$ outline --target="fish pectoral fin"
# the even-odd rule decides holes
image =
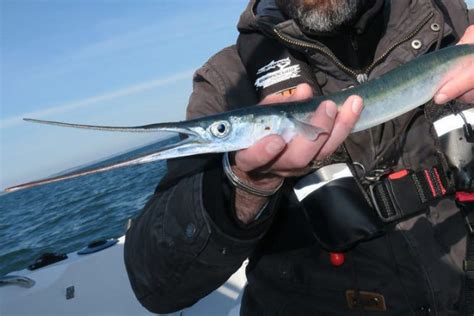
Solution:
[[[320,134],[324,134],[329,132],[328,131],[322,128],[318,127],[315,126],[303,121],[297,119],[293,117],[292,117],[288,119],[292,120],[291,121],[295,126],[297,133],[298,134],[302,135],[308,139],[309,140],[313,141],[317,139]]]

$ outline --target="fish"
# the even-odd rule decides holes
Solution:
[[[293,102],[262,106],[255,105],[190,120],[175,122],[158,123],[139,126],[108,126],[77,124],[28,118],[23,119],[29,122],[74,128],[115,132],[173,132],[181,135],[182,140],[174,144],[161,148],[155,152],[121,162],[98,168],[30,182],[6,188],[5,191],[10,192],[43,184],[55,182],[132,165],[148,163],[155,161],[202,154],[230,152],[248,148],[264,137],[273,134],[281,135],[287,143],[297,135],[302,135],[311,140],[315,140],[320,134],[329,132],[310,124],[311,116],[323,101],[332,100],[339,108],[350,95],[359,95],[364,101],[364,107],[351,133],[363,131],[384,123],[429,102],[442,85],[449,79],[451,71],[461,64],[463,58],[474,58],[474,45],[465,44],[448,47],[421,56],[361,85],[326,96],[320,96],[301,102]]]

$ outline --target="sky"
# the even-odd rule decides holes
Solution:
[[[172,0],[115,0],[73,0],[69,1],[49,0],[0,0],[1,39],[0,74],[0,149],[1,155],[0,188],[48,176],[62,170],[106,157],[160,139],[160,134],[112,133],[67,129],[33,124],[22,121],[24,117],[103,125],[137,125],[185,119],[185,109],[190,92],[193,72],[218,50],[234,43],[237,35],[236,24],[241,13],[247,4],[247,0],[210,0],[206,1]]]
[[[25,117],[102,125],[138,125],[184,119],[186,105],[191,89],[192,73],[219,49],[234,43],[237,35],[235,25],[248,0],[153,0],[0,0],[0,184],[0,189],[16,184],[41,178],[75,166],[98,160],[159,139],[157,134],[130,134],[77,130],[31,124],[21,120]],[[474,0],[467,0],[468,5],[474,8]]]

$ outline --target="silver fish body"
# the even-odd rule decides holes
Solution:
[[[466,57],[474,58],[474,45],[459,45],[446,48],[436,52],[422,56],[389,72],[388,73],[365,84],[327,97],[317,98],[319,103],[326,99],[332,100],[339,106],[351,95],[360,95],[364,101],[364,109],[352,132],[365,130],[381,124],[410,111],[430,101],[451,70]],[[299,118],[307,121],[307,116],[303,113]]]
[[[303,134],[311,139],[316,138],[319,132],[324,132],[316,127],[311,134],[310,122],[311,116],[322,101],[333,100],[339,108],[350,95],[359,95],[364,101],[364,108],[352,132],[356,132],[368,129],[388,121],[412,110],[430,101],[443,83],[450,71],[466,57],[474,58],[474,45],[460,45],[443,49],[437,52],[422,56],[393,70],[388,73],[365,84],[327,96],[320,96],[305,102],[250,107],[195,120],[197,123],[201,120],[211,121],[215,124],[228,122],[231,129],[225,137],[214,137],[211,141],[216,143],[216,152],[233,151],[249,147],[260,139],[271,134],[280,134],[288,143],[296,134]],[[163,159],[173,158],[169,156]]]
[[[364,108],[352,132],[362,131],[386,122],[430,101],[438,89],[449,77],[449,73],[459,65],[464,58],[474,58],[474,45],[460,45],[450,47],[422,56],[362,85],[332,95],[319,97],[303,102],[248,107],[187,121],[151,124],[142,126],[123,127],[86,125],[31,119],[24,120],[45,124],[67,127],[109,131],[132,132],[177,132],[187,137],[180,142],[161,149],[154,153],[105,167],[32,182],[5,189],[11,191],[42,184],[59,181],[84,175],[142,163],[200,154],[234,151],[250,147],[256,142],[266,136],[273,134],[281,135],[288,143],[295,135],[301,134],[312,140],[316,139],[323,130],[310,124],[311,116],[322,101],[331,99],[340,107],[350,95],[360,95],[364,101]]]

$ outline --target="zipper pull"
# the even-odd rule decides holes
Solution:
[[[356,78],[359,84],[362,84],[368,81],[368,75],[364,73],[365,74],[358,74]]]

